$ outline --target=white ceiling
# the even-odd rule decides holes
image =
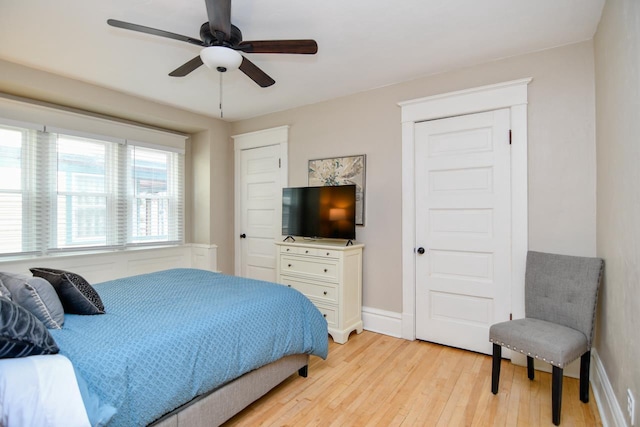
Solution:
[[[360,0],[232,0],[232,22],[242,30],[244,40],[313,38],[319,43],[317,55],[272,55],[247,54],[248,58],[277,81],[270,88],[261,88],[239,71],[225,74],[223,80],[223,104],[225,120],[233,121],[300,106],[483,62],[591,39],[599,22],[604,0],[404,0],[398,1]],[[219,117],[219,74],[203,66],[186,77],[174,78],[167,74],[198,54],[199,46],[111,27],[105,21],[112,18],[198,38],[200,25],[207,20],[204,0],[0,0],[0,58],[214,117]]]

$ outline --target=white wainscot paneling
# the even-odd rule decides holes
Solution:
[[[61,255],[46,257],[38,257],[16,260],[6,260],[0,261],[0,270],[14,273],[30,275],[29,268],[42,267],[60,269],[74,272],[82,276],[91,283],[97,283],[118,278],[175,268],[196,268],[216,271],[217,245],[187,245],[156,248],[132,249],[121,251],[99,252],[87,254]]]

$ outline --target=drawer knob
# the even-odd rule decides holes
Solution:
[[[292,264],[288,264],[288,267],[292,267]]]
[[[292,285],[288,285],[289,289],[291,286]]]
[[[326,274],[328,271],[328,269],[325,268],[324,271]]]
[[[290,251],[290,248],[286,248],[286,251]]]
[[[329,256],[330,254],[331,253],[327,252],[326,255]]]
[[[323,317],[325,318],[328,316],[325,314],[323,314]]]
[[[327,291],[324,291],[323,294],[326,295],[327,295]]]
[[[307,250],[305,250],[305,253],[309,253],[309,251]]]

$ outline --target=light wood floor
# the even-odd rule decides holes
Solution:
[[[502,363],[499,393],[494,396],[491,392],[491,360],[489,356],[419,341],[408,341],[365,331],[361,335],[352,334],[347,344],[341,345],[331,342],[327,361],[313,356],[309,366],[309,376],[305,379],[294,374],[264,397],[227,422],[225,426],[507,426],[551,426],[551,374],[537,371],[535,381],[528,380],[525,367],[514,366],[504,359]],[[564,381],[561,426],[602,426],[592,392],[588,405],[579,401],[579,380],[565,377]]]

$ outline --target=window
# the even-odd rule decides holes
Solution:
[[[180,198],[176,186],[171,184],[182,169],[172,154],[162,151],[137,147],[131,147],[128,154],[132,179],[133,199],[131,221],[131,233],[130,242],[135,243],[155,242],[175,239],[170,221],[176,214],[177,202]]]
[[[109,243],[107,239],[107,206],[112,205],[117,196],[117,191],[110,191],[108,176],[112,176],[107,169],[109,153],[117,151],[115,145],[111,143],[57,135],[57,141],[55,153],[56,186],[55,233],[56,238],[53,247],[57,249],[92,246],[105,246]],[[114,181],[117,182],[117,173]]]
[[[44,255],[58,251],[123,248],[141,245],[175,244],[183,242],[183,193],[184,155],[173,148],[143,146],[139,143],[112,138],[81,135],[73,132],[46,132],[42,129],[0,124],[0,256],[26,254]]]
[[[16,129],[0,128],[0,204],[1,208],[0,223],[0,253],[19,252],[23,250],[23,240],[21,232],[21,226],[23,219],[23,213],[22,209],[24,196],[22,179],[16,179],[22,175],[23,163],[23,141],[26,137],[25,132]]]

